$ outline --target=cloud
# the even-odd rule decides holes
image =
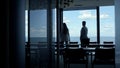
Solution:
[[[115,29],[113,25],[115,24],[105,23],[102,25],[101,26],[101,30],[100,28],[101,34],[101,36],[114,36],[115,34],[114,30],[115,32]]]
[[[31,27],[30,32],[31,32],[31,36],[34,37],[46,37],[47,31],[45,27],[37,28]]]
[[[89,19],[97,17],[94,15],[89,11],[80,11],[80,16],[79,14],[78,18],[83,19]]]
[[[101,14],[100,17],[101,19],[105,19],[111,17],[107,14]]]
[[[104,28],[112,28],[112,25],[105,25]]]
[[[96,18],[96,14],[92,14],[92,11],[91,11],[83,10],[85,11],[80,11],[80,16],[79,14],[78,18],[83,19],[95,19]],[[109,15],[104,13],[105,14],[100,14],[100,19],[106,19],[110,17]]]
[[[70,20],[65,17],[63,17],[63,22],[68,23],[70,23]]]
[[[110,31],[114,28],[113,27],[112,25],[105,25],[104,27],[103,25],[104,31],[104,32],[109,31]]]
[[[45,26],[42,26],[38,27],[30,27],[30,36],[33,37],[46,37],[47,33],[46,27]],[[28,37],[28,11],[25,11],[25,36]]]

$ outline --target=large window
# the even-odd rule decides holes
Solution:
[[[47,15],[46,10],[31,10],[30,13],[30,42],[32,43],[45,42],[47,41],[46,36],[47,38],[47,18],[45,17],[47,17],[46,13]],[[28,41],[28,12],[26,9],[25,14],[25,37],[27,43]]]
[[[30,13],[30,39],[31,37],[30,42],[32,43],[45,42],[47,42],[47,10],[32,10]]]
[[[89,37],[91,42],[96,41],[97,41],[97,33],[96,18],[96,9],[91,9],[93,10],[80,10],[68,11],[64,11],[63,14],[63,23],[64,21],[67,25],[69,29],[70,35],[70,41],[76,41],[80,43],[80,38],[79,40],[80,36],[80,30],[82,26],[82,21],[86,21],[86,25],[88,28],[88,37]]]
[[[115,44],[115,19],[114,15],[115,17],[114,12],[114,6],[101,6],[100,9],[100,43],[103,43],[105,41],[113,41]]]

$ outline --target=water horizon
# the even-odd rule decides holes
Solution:
[[[30,40],[31,43],[36,43],[43,42],[47,42],[47,37],[31,37]],[[109,36],[111,37],[106,37],[102,36],[101,38],[100,36],[100,43],[103,43],[103,41],[113,41],[114,44],[115,42],[115,37]],[[79,37],[70,37],[70,41],[75,42],[81,43],[80,42],[80,41]],[[96,42],[97,41],[97,37],[88,37],[90,38],[90,42]],[[51,40],[54,42],[56,42],[56,38],[55,37]],[[27,40],[26,41],[27,43]]]

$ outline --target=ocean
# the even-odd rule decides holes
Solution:
[[[31,43],[46,42],[47,42],[47,37],[31,37],[30,40]],[[115,42],[115,37],[100,37],[100,43],[103,43],[103,41],[113,41],[114,44]],[[80,41],[79,37],[70,37],[70,41],[76,42],[80,43]],[[97,41],[97,37],[88,37],[90,38],[90,42],[96,42]],[[56,42],[56,38],[51,39],[54,41],[52,42]],[[26,41],[27,43],[27,40]]]

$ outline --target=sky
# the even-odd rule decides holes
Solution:
[[[96,29],[97,29],[96,24],[97,26],[96,21],[96,10],[94,9],[92,10],[80,10],[66,11],[63,12],[63,19],[64,21],[67,25],[69,29],[71,37],[72,36],[80,36],[80,30],[82,26],[82,23],[80,22],[85,21],[86,21],[86,25],[88,28],[88,36],[97,36]],[[103,6],[101,7],[100,8],[100,36],[113,36],[114,38],[115,34],[115,27],[114,12],[114,6],[109,6],[105,7]]]
[[[83,20],[86,21],[86,25],[88,28],[88,36],[91,37],[91,36],[95,37],[97,36],[96,29],[97,29],[96,24],[96,10],[74,10],[72,11],[64,11],[63,14],[63,23],[64,21],[67,25],[69,29],[70,35],[71,36],[77,37],[80,36],[80,30],[82,26],[81,23]],[[31,11],[30,16],[30,36],[33,37],[46,37],[47,35],[47,28],[46,30],[47,24],[47,18],[46,20],[47,15],[45,14],[47,14],[46,10],[34,10],[36,11]],[[114,38],[115,34],[115,23],[114,16],[115,18],[114,13],[114,6],[108,6],[104,7],[105,6],[101,7],[100,8],[100,35],[103,36],[113,36]],[[24,13],[26,13],[25,18],[27,19],[25,19],[26,21],[25,22],[26,26],[27,27],[28,21],[27,22],[28,17],[27,16],[27,12]],[[27,36],[27,28],[26,27],[26,36]],[[57,28],[54,28],[54,32],[55,30]],[[56,21],[55,19],[54,21]]]

